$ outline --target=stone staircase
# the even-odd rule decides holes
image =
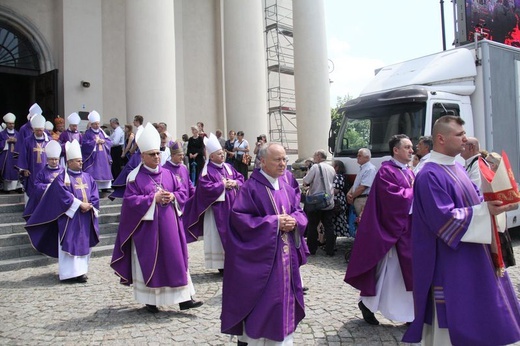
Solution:
[[[19,194],[5,194],[0,196],[0,272],[57,263],[57,259],[48,257],[41,254],[32,247],[26,231],[24,227],[26,221],[21,217],[24,209],[23,195]],[[100,199],[100,215],[99,219],[100,237],[100,242],[92,250],[92,256],[111,256],[119,222],[120,211],[122,199],[118,199],[111,201],[106,197]]]

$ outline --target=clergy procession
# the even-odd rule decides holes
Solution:
[[[26,230],[33,247],[44,255],[58,259],[58,277],[65,290],[79,290],[100,273],[89,270],[93,248],[100,243],[100,199],[120,200],[121,206],[118,228],[109,268],[124,289],[123,293],[147,314],[159,316],[173,310],[190,310],[188,314],[171,316],[203,316],[206,307],[196,291],[202,279],[191,272],[194,245],[198,244],[206,277],[214,278],[221,298],[219,331],[237,345],[287,345],[316,343],[302,338],[310,329],[306,318],[317,319],[316,302],[325,310],[336,305],[332,298],[353,291],[355,325],[346,323],[347,328],[373,328],[371,334],[383,333],[390,323],[403,331],[396,342],[430,345],[506,345],[520,342],[520,305],[507,267],[515,267],[514,250],[504,214],[519,207],[520,193],[508,173],[508,155],[482,154],[476,138],[466,136],[462,119],[449,115],[437,119],[430,137],[420,137],[416,151],[410,137],[397,133],[387,142],[391,158],[375,168],[368,147],[358,150],[359,172],[345,172],[342,162],[328,163],[325,150],[317,150],[303,179],[298,181],[289,169],[286,149],[278,143],[262,141],[255,149],[255,169],[247,161],[250,146],[241,130],[227,140],[205,131],[201,122],[191,128],[193,137],[178,141],[167,130],[167,123],[151,124],[138,114],[134,119],[135,131],[120,128],[118,118],[104,119],[95,109],[89,113],[85,130],[80,116],[74,112],[65,119],[58,117],[49,125],[38,104],[30,106],[26,124],[15,130],[16,115],[9,113],[4,116],[5,129],[0,132],[0,171],[3,193],[24,193]],[[336,293],[330,285],[310,286],[315,278],[302,273],[328,270],[315,265],[343,257],[335,256],[346,239],[353,244],[351,252],[331,279],[341,287]],[[508,202],[489,195],[489,180],[504,179],[517,199]],[[412,156],[418,156],[420,167],[412,168]],[[110,123],[111,131],[106,133],[102,122]],[[466,160],[466,167],[458,163],[459,154]],[[357,178],[348,183],[346,173]],[[311,305],[311,313],[306,313],[306,303]],[[313,302],[319,295],[324,301]]]

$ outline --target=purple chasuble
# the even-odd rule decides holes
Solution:
[[[78,131],[72,131],[69,129],[67,129],[60,134],[59,139],[60,145],[61,143],[62,151],[61,156],[64,156],[66,151],[65,150],[65,144],[68,142],[72,142],[75,138],[79,143],[81,147],[82,143],[82,134]]]
[[[47,164],[37,175],[34,180],[34,184],[31,190],[32,190],[31,194],[25,208],[23,215],[24,219],[27,220],[33,212],[39,203],[42,197],[50,183],[63,171],[63,168],[59,166],[52,170]]]
[[[123,168],[120,174],[117,176],[112,184],[112,188],[114,191],[107,197],[112,200],[116,198],[123,198],[125,191],[127,178],[130,172],[138,166],[141,161],[141,156],[138,148],[135,153],[130,157],[130,159],[127,163]]]
[[[247,335],[253,338],[266,338],[277,341],[281,341],[295,330],[298,324],[305,317],[302,286],[299,267],[306,263],[308,252],[303,235],[308,221],[301,207],[293,187],[287,184],[283,178],[278,179],[280,190],[275,190],[259,170],[254,170],[251,176],[244,184],[240,190],[231,211],[231,229],[228,235],[225,259],[222,300],[221,331],[228,334],[242,335],[244,323]],[[296,231],[284,233],[279,231],[278,215],[285,212],[295,218],[297,222]]]
[[[403,337],[404,342],[415,343],[421,340],[424,323],[432,324],[434,302],[440,328],[448,328],[451,341],[454,345],[501,345],[510,344],[520,340],[520,305],[507,273],[502,277],[497,277],[490,253],[490,245],[464,242],[460,240],[468,230],[473,214],[472,206],[482,203],[476,187],[471,181],[460,164],[450,165],[442,165],[432,162],[427,162],[419,173],[415,185],[412,222],[413,246],[413,274],[415,319]]]
[[[91,175],[97,181],[109,181],[113,180],[111,168],[112,159],[110,153],[112,142],[101,129],[96,133],[92,128],[85,131],[83,138],[83,142],[81,145],[81,149],[84,163],[83,164],[83,170]],[[101,139],[106,142],[103,144],[96,144],[96,139]]]
[[[119,277],[121,284],[129,285],[133,283],[131,260],[132,255],[131,246],[133,240],[146,286],[151,288],[168,287],[181,287],[187,285],[188,251],[182,222],[178,216],[173,203],[162,205],[155,202],[155,195],[158,186],[174,194],[177,201],[181,206],[185,203],[186,193],[179,185],[175,176],[171,172],[160,167],[157,173],[151,172],[142,165],[134,181],[129,181],[126,187],[122,205],[120,223],[112,257],[111,266]],[[156,204],[153,214],[153,220],[143,220],[152,204]]]
[[[347,283],[361,291],[361,296],[374,296],[376,292],[376,270],[379,263],[394,245],[396,249],[407,292],[412,290],[411,242],[410,223],[410,211],[413,195],[413,187],[414,173],[409,169],[403,170],[392,161],[387,161],[382,163],[381,167],[376,174],[358,229],[344,280]]]
[[[226,245],[226,238],[229,231],[229,215],[237,194],[238,189],[244,184],[244,177],[231,166],[225,162],[221,168],[210,161],[207,166],[207,174],[203,175],[199,175],[195,195],[188,201],[185,214],[183,220],[187,231],[186,236],[188,242],[196,241],[198,237],[203,236],[204,215],[206,210],[211,207],[214,213],[215,221],[224,250]],[[238,185],[237,189],[226,190],[223,182],[223,178],[236,180]],[[225,189],[225,201],[217,201],[224,191]]]
[[[47,157],[44,149],[49,140],[48,136],[43,139],[38,139],[33,135],[25,138],[23,147],[18,156],[17,167],[22,170],[28,170],[31,174],[23,180],[24,189],[29,197],[32,192],[31,190],[34,185],[34,180],[36,176],[47,164]]]
[[[59,174],[51,184],[27,222],[25,227],[28,233],[34,248],[51,257],[58,257],[58,236],[62,250],[73,256],[84,256],[90,254],[90,248],[95,246],[99,241],[99,233],[98,220],[94,214],[94,210],[84,213],[79,208],[71,219],[65,214],[72,205],[75,198],[85,202],[92,203],[95,208],[99,210],[99,198],[97,186],[91,176],[86,173],[67,170]],[[69,179],[65,179],[67,173]]]
[[[186,166],[182,163],[177,165],[172,163],[171,161],[167,161],[163,166],[163,168],[169,170],[174,174],[177,179],[179,184],[187,191],[187,199],[191,198],[195,193],[195,188],[192,183],[189,177],[189,172]]]
[[[19,178],[19,171],[15,168],[17,159],[17,155],[15,155],[15,143],[8,143],[7,140],[14,137],[18,140],[19,135],[18,131],[14,130],[13,129],[14,133],[8,133],[6,128],[0,132],[0,175],[3,180],[13,181],[17,181]]]

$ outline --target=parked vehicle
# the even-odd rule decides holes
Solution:
[[[329,140],[335,159],[341,159],[346,164],[347,172],[358,172],[356,157],[359,148],[366,147],[372,151],[372,161],[377,167],[381,162],[390,159],[388,141],[392,135],[401,133],[408,134],[415,146],[420,136],[430,135],[434,123],[440,116],[451,114],[464,118],[467,135],[478,138],[482,149],[499,152],[506,150],[515,176],[520,182],[520,49],[484,39],[473,44],[381,68],[358,97],[347,102],[346,106],[340,109],[343,114],[342,123],[337,135]],[[508,227],[520,226],[520,210],[508,213]]]

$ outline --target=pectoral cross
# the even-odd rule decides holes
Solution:
[[[40,143],[36,143],[36,147],[34,149],[33,147],[33,152],[36,152],[37,154],[37,163],[42,163],[42,156],[41,156],[44,150],[41,144]]]
[[[87,203],[88,203],[88,198],[86,192],[87,187],[88,189],[88,185],[84,184],[81,177],[75,178],[76,180],[75,190],[76,189],[81,190],[82,196],[82,202]]]
[[[100,144],[98,144],[98,151],[103,151],[103,146],[100,142]],[[100,138],[99,135],[97,135],[95,136],[96,140],[96,144],[98,142]]]

